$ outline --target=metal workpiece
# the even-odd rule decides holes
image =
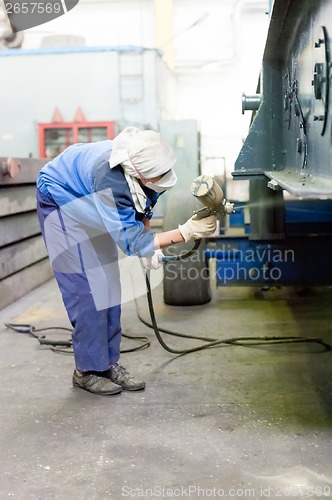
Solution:
[[[314,70],[314,77],[312,81],[312,84],[314,88],[315,104],[315,108],[314,121],[322,121],[322,126],[321,135],[323,136],[325,133],[327,125],[329,109],[330,80],[331,62],[330,42],[326,26],[322,26],[318,39],[314,44],[316,57],[320,61],[315,63]]]
[[[265,175],[271,189],[281,188],[299,196],[307,197],[332,198],[331,183],[332,179],[331,158],[331,120],[330,116],[331,94],[330,90],[331,64],[332,3],[328,0],[275,0],[263,58],[261,93],[261,101],[244,144],[238,156],[233,174],[234,178],[251,178],[258,175]],[[243,97],[243,106],[254,106],[254,101]],[[268,179],[274,180],[272,184]]]
[[[284,205],[283,192],[279,190],[274,190],[270,189],[265,178],[261,179],[255,179],[250,181],[249,189],[250,199],[257,200],[249,205],[251,226],[250,231],[250,240],[272,240],[284,238]]]
[[[29,291],[52,277],[53,273],[47,257],[46,247],[42,238],[36,212],[36,180],[39,172],[46,162],[45,159],[1,157],[0,162],[0,284],[2,293],[0,295],[0,309],[15,301]]]
[[[279,70],[267,62],[264,66],[264,77],[262,80],[262,100],[252,122],[249,133],[237,158],[233,175],[234,179],[248,179],[252,176],[263,175],[265,170],[281,170],[283,162],[283,156],[281,148],[272,148],[274,141],[280,145],[282,132],[280,126],[282,119],[282,108],[276,104],[277,96],[281,96],[282,87],[282,83],[279,78]],[[270,103],[266,97],[268,94],[270,97]]]
[[[47,160],[46,159],[26,158],[0,157],[0,185],[15,184],[23,184],[28,183],[35,184],[37,176],[40,170],[45,164]]]
[[[2,159],[1,157],[0,162],[0,173],[1,173],[3,177],[8,176],[9,178],[13,178],[17,176],[19,173],[21,168],[20,164],[16,159],[12,158],[8,158]]]
[[[302,198],[325,199],[332,199],[332,179],[322,178],[308,174],[303,171],[294,171],[290,170],[288,171],[282,171],[278,172],[268,171],[264,174],[272,180],[267,182],[269,188],[276,190],[285,190],[294,195]]]

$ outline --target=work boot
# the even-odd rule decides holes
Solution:
[[[106,376],[113,382],[121,386],[123,390],[133,391],[142,390],[145,388],[145,382],[136,379],[128,373],[128,371],[122,366],[118,364],[113,364],[106,373]]]
[[[112,395],[120,393],[122,391],[122,387],[111,381],[110,379],[103,376],[100,376],[94,373],[87,373],[82,376],[77,375],[76,371],[74,371],[73,376],[73,386],[81,388],[85,390],[94,394],[101,395]]]

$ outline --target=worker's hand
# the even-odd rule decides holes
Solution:
[[[155,270],[159,269],[162,265],[162,258],[164,255],[160,249],[157,249],[152,257],[146,258],[142,258],[144,268],[149,270],[153,269]]]
[[[215,215],[211,215],[211,216],[200,219],[195,219],[195,215],[182,225],[179,225],[178,227],[183,237],[186,242],[195,239],[199,239],[210,236],[215,232],[216,228],[217,219]]]

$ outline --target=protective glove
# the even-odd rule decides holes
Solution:
[[[178,227],[185,241],[187,242],[194,239],[199,239],[210,236],[214,233],[216,229],[217,219],[215,215],[211,215],[211,216],[200,219],[195,219],[195,215],[182,225],[179,225]]]
[[[149,270],[153,269],[155,270],[159,269],[162,265],[162,258],[164,255],[160,249],[157,249],[152,257],[146,258],[142,258],[144,268]]]

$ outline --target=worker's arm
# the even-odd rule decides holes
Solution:
[[[185,241],[179,229],[175,229],[169,231],[155,234],[154,241],[154,247],[155,249],[164,248],[168,246],[176,243],[180,243]]]
[[[212,215],[204,218],[203,219],[191,218],[182,225],[179,225],[178,229],[171,230],[166,232],[157,233],[154,238],[154,249],[160,249],[176,243],[187,242],[191,240],[207,237],[214,233],[216,229],[216,216]]]

